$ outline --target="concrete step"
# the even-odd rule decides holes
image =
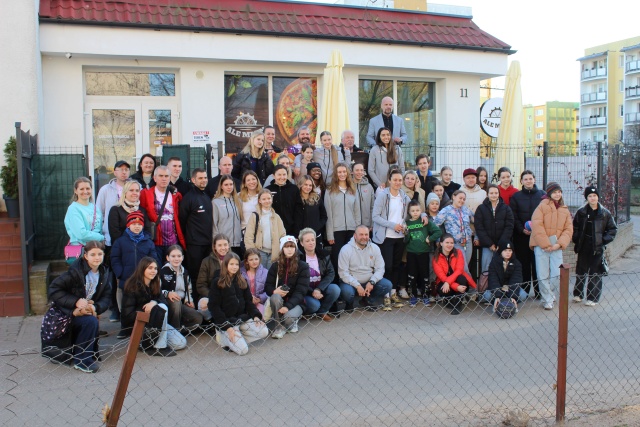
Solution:
[[[7,277],[0,277],[0,293],[22,293],[24,290],[23,285],[23,281],[21,276],[11,276]]]
[[[10,247],[0,247],[0,260],[9,261],[17,261],[21,262],[22,258],[21,247],[14,248]]]
[[[24,305],[24,295],[21,293],[0,293],[0,317],[13,316],[25,316]]]
[[[19,261],[0,261],[0,277],[15,276],[20,276],[22,273],[22,263]]]

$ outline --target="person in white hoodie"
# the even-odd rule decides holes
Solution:
[[[333,145],[331,132],[323,131],[320,135],[321,146],[314,151],[313,156],[313,161],[319,163],[321,166],[326,185],[329,186],[331,182],[335,165],[339,163],[346,163],[348,166],[351,162],[351,153],[346,150],[344,155],[341,150],[337,150],[336,146]]]
[[[340,280],[341,298],[346,304],[346,309],[351,310],[354,306],[354,301],[356,293],[362,298],[360,302],[360,307],[372,307],[383,297],[390,292],[392,285],[390,281],[384,278],[385,265],[379,247],[370,243],[369,234],[369,227],[360,224],[356,229],[353,236],[345,246],[340,250],[338,268]]]

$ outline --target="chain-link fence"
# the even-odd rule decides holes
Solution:
[[[469,300],[460,315],[452,315],[445,299],[426,305],[396,307],[391,311],[356,309],[329,322],[313,317],[299,319],[299,333],[287,333],[282,340],[268,338],[253,342],[246,357],[225,351],[216,341],[214,326],[186,332],[187,346],[174,357],[155,357],[134,348],[132,354],[137,356],[131,375],[123,368],[128,340],[116,340],[117,329],[100,340],[101,370],[92,376],[45,360],[36,349],[0,354],[2,387],[0,423],[4,425],[101,425],[104,407],[113,403],[118,379],[129,381],[119,420],[119,425],[414,425],[455,426],[498,425],[508,417],[530,418],[530,425],[550,425],[556,418],[556,385],[563,390],[558,373],[559,325],[562,301],[568,306],[568,356],[566,404],[566,418],[638,403],[640,394],[640,330],[638,274],[625,273],[606,276],[603,297],[595,308],[572,302],[573,294],[560,295],[554,311],[545,310],[533,298],[518,304],[518,313],[510,319],[502,319],[493,313],[493,305]],[[115,327],[105,321],[100,325],[107,329]]]

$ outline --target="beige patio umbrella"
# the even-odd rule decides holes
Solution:
[[[324,71],[323,88],[323,93],[321,107],[318,113],[318,135],[323,131],[328,130],[332,135],[334,144],[339,145],[341,134],[345,129],[350,129],[350,125],[344,81],[343,72],[344,61],[340,50],[333,50],[329,61]],[[319,136],[316,140],[317,145],[321,145]]]
[[[524,159],[525,145],[523,127],[523,114],[521,84],[521,73],[519,61],[513,61],[508,70],[505,81],[505,90],[501,115],[499,131],[497,141],[494,162],[494,173],[497,173],[498,169],[503,166],[509,167],[512,171],[513,185],[518,187],[520,174],[524,168]]]

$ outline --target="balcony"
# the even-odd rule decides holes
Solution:
[[[598,78],[602,78],[607,76],[607,69],[603,67],[599,68],[593,68],[589,70],[586,70],[582,71],[582,80],[593,79]]]
[[[628,61],[625,65],[625,74],[629,74],[633,73],[640,72],[640,60],[635,60],[631,61]]]
[[[626,113],[625,116],[625,124],[633,124],[640,123],[640,112],[633,112],[631,113]]]
[[[605,91],[603,92],[597,92],[585,93],[581,95],[581,102],[584,104],[588,103],[605,102],[607,99],[607,92]]]
[[[625,89],[625,96],[626,98],[630,98],[639,97],[640,95],[640,86],[636,86],[634,87],[629,87]]]
[[[582,118],[581,121],[581,125],[582,127],[593,126],[606,126],[607,121],[607,117],[590,117],[588,118]]]

